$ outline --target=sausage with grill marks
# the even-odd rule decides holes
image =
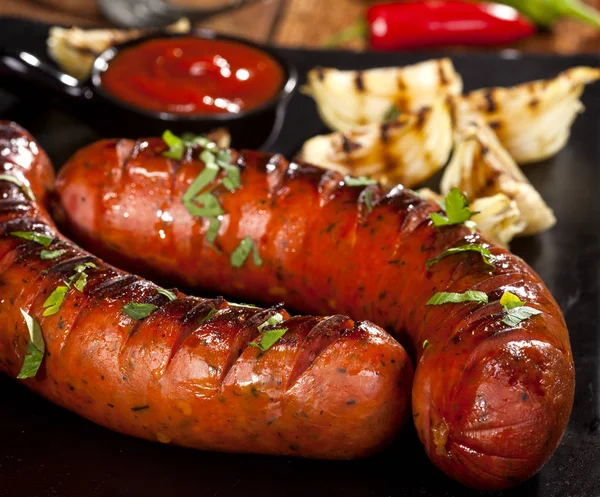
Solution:
[[[77,247],[58,232],[42,206],[28,199],[24,187],[0,178],[0,370],[14,378],[19,374],[30,338],[20,308],[30,314],[41,326],[46,351],[36,377],[23,380],[27,386],[51,401],[104,426],[129,435],[206,450],[276,454],[333,459],[357,458],[375,452],[395,437],[408,413],[413,368],[404,349],[381,328],[340,315],[326,317],[290,316],[281,306],[265,309],[230,304],[222,298],[206,299],[185,296],[177,291],[173,301],[154,284],[115,268]],[[13,150],[2,155],[4,173],[28,178],[37,197],[43,198],[53,171],[41,151],[21,156],[18,149],[37,150],[31,136],[14,125],[0,122],[0,151]],[[43,316],[43,304],[50,294],[73,275],[76,267],[88,263],[96,265],[87,269],[87,283],[80,292],[71,285],[57,314]],[[250,345],[275,327],[288,330],[273,346],[264,352]],[[123,310],[130,302],[151,304],[157,307],[145,318],[135,319]],[[55,238],[48,248],[10,234],[18,231],[42,234]],[[64,250],[55,259],[41,259],[41,250]],[[281,315],[281,323],[263,326],[276,312]]]
[[[392,331],[400,342],[411,348],[417,362],[413,394],[413,414],[417,431],[431,460],[452,478],[479,489],[499,489],[514,485],[533,475],[555,451],[567,424],[574,396],[574,368],[566,325],[560,309],[539,277],[519,257],[490,244],[464,226],[435,227],[428,216],[440,208],[399,186],[389,191],[377,185],[349,186],[340,174],[256,152],[233,154],[241,170],[241,187],[232,193],[216,180],[210,187],[225,211],[214,247],[205,239],[210,220],[191,216],[182,202],[182,196],[204,167],[195,150],[188,150],[180,162],[162,156],[167,147],[160,138],[140,140],[103,140],[78,151],[59,173],[57,215],[71,235],[117,264],[189,286],[267,302],[283,301],[305,312],[321,313],[344,312],[356,319],[368,319]],[[502,322],[505,313],[498,301],[505,290],[542,312],[512,327]],[[464,303],[429,306],[425,303],[437,292],[463,292],[474,289],[487,293],[489,304]],[[496,258],[492,267],[485,264],[476,252],[449,255],[428,269],[425,263],[450,248],[470,243],[488,247]],[[258,266],[249,258],[240,269],[231,265],[229,256],[246,236],[252,240],[264,262]]]

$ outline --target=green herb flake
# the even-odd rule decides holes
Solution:
[[[209,217],[209,227],[206,234],[206,239],[209,244],[213,244],[216,239],[218,235],[221,224],[221,221],[216,217]]]
[[[430,342],[427,338],[426,341],[425,339],[422,346],[423,350],[424,350],[430,346],[431,346]]]
[[[162,138],[169,148],[166,152],[165,150],[162,155],[166,157],[178,160],[182,160],[186,146],[183,140],[168,130],[163,133]]]
[[[385,113],[383,117],[383,122],[386,123],[397,120],[399,117],[401,113],[399,108],[394,104],[393,103]]]
[[[42,334],[41,328],[35,319],[22,309],[20,309],[28,329],[30,338],[23,364],[17,378],[20,379],[35,377],[42,363],[45,351],[45,345]]]
[[[57,258],[64,254],[67,251],[64,249],[60,249],[56,250],[42,250],[40,253],[40,258],[43,260],[52,260]]]
[[[211,309],[207,315],[200,319],[197,326],[201,326],[202,325],[214,316],[219,311],[216,309]]]
[[[347,175],[342,179],[347,186],[351,187],[366,186],[378,183],[376,182],[378,181],[362,176],[355,178],[351,176]]]
[[[364,189],[359,198],[362,203],[364,204],[367,209],[368,212],[371,212],[373,208],[373,191],[370,189]]]
[[[198,145],[202,147],[206,147],[213,143],[209,139],[201,135],[196,135],[187,131],[186,133],[182,134],[181,139],[185,142],[191,145]]]
[[[251,252],[253,253],[253,258],[254,264],[258,266],[262,265],[262,260],[259,255],[256,247],[254,243],[250,237],[246,236],[239,244],[236,248],[232,253],[230,258],[230,262],[233,267],[239,268],[243,266]]]
[[[442,259],[450,255],[465,252],[472,251],[477,252],[481,255],[484,262],[488,265],[493,266],[492,262],[496,259],[495,258],[488,249],[479,244],[469,244],[465,245],[448,249],[436,257],[431,259],[427,261],[426,265],[427,269],[428,269]]]
[[[194,180],[190,185],[182,197],[182,202],[185,204],[192,201],[201,191],[214,181],[219,171],[218,167],[214,164],[207,164],[203,170]]]
[[[258,308],[258,306],[252,304],[240,303],[228,302],[228,305],[232,307],[251,308]]]
[[[0,174],[0,180],[9,181],[21,188],[29,200],[34,201],[36,200],[35,196],[30,186],[26,183],[20,180],[16,176],[5,174]]]
[[[241,177],[239,168],[237,166],[226,164],[221,165],[226,172],[226,176],[223,180],[223,186],[229,190],[234,190],[240,187],[241,183]]]
[[[479,291],[470,290],[463,293],[443,292],[438,292],[429,299],[426,305],[441,305],[449,303],[476,302],[474,303],[483,304],[488,303],[488,297],[486,293]]]
[[[206,149],[204,149],[200,154],[199,156],[200,160],[204,162],[207,166],[212,165],[216,165],[216,156],[210,150]]]
[[[191,215],[199,217],[214,217],[223,214],[224,212],[217,198],[212,193],[208,192],[199,195],[192,201],[183,202],[184,204]]]
[[[175,300],[177,298],[175,293],[171,291],[167,290],[163,288],[158,287],[157,289],[157,293],[162,295],[166,297],[171,301]]]
[[[469,201],[466,195],[457,188],[455,186],[446,196],[442,207],[446,212],[446,218],[438,213],[432,213],[430,216],[435,226],[444,226],[462,224],[466,224],[476,212],[471,212],[469,209]],[[468,227],[472,227],[474,223],[470,222]]]
[[[223,167],[230,165],[231,165],[232,159],[232,155],[231,151],[227,150],[218,150],[216,160],[218,164],[219,165]]]
[[[513,327],[532,316],[541,314],[543,311],[524,305],[519,307],[515,307],[507,310],[505,315],[501,322],[509,326]]]
[[[281,323],[283,320],[283,316],[279,313],[275,313],[274,315],[270,317],[264,322],[257,327],[258,331],[262,331],[264,327]]]
[[[263,335],[259,343],[253,342],[255,341],[249,343],[250,346],[258,348],[263,352],[265,352],[271,348],[288,330],[288,328],[281,328],[279,329],[267,330]]]
[[[55,289],[48,297],[44,302],[42,306],[45,309],[42,316],[48,316],[56,314],[59,311],[68,290],[68,286],[64,285],[58,285]]]
[[[74,273],[69,279],[67,283],[68,285],[73,284],[78,291],[82,292],[85,287],[87,283],[87,279],[88,275],[84,272],[89,268],[94,269],[98,267],[92,262],[87,262],[82,264],[78,265],[74,268]]]
[[[157,307],[156,305],[148,303],[138,303],[130,302],[129,304],[125,305],[122,309],[128,316],[135,320],[140,320],[145,318],[149,316]]]
[[[80,272],[78,278],[74,281],[74,286],[78,291],[83,292],[84,289],[87,283],[87,274],[84,272]]]
[[[519,297],[512,293],[507,291],[505,291],[501,297],[500,303],[504,310],[509,310],[516,307],[520,307],[525,304],[519,299]]]
[[[510,292],[505,291],[500,300],[505,315],[501,321],[502,323],[513,327],[532,316],[541,314],[542,311],[525,305],[518,297]]]
[[[26,240],[35,242],[47,248],[52,242],[54,238],[40,233],[34,232],[16,231],[8,233],[12,236]]]

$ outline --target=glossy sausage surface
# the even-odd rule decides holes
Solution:
[[[222,298],[206,299],[185,296],[177,291],[175,299],[158,292],[159,286],[116,269],[71,243],[58,232],[42,206],[28,199],[22,186],[0,178],[0,371],[16,378],[22,366],[30,339],[21,309],[29,313],[41,326],[46,351],[36,377],[20,381],[51,401],[111,429],[133,436],[206,450],[290,455],[317,458],[344,459],[369,455],[391,441],[402,426],[409,409],[412,366],[406,352],[392,337],[371,323],[351,321],[347,316],[292,317],[280,307],[265,309],[230,304]],[[42,199],[52,173],[47,159],[25,131],[9,123],[0,123],[0,163],[5,174],[14,174],[16,169],[29,180],[35,193]],[[73,275],[77,264],[94,263],[86,272],[88,281],[81,292],[71,285],[57,314],[43,316],[43,304],[50,294]],[[288,331],[265,353],[249,344],[271,330],[284,328]],[[131,302],[157,306],[146,318],[134,319],[123,308]],[[54,238],[49,248],[10,234],[18,231],[44,234]],[[41,250],[64,250],[52,260],[41,258]],[[282,322],[264,327],[266,320],[281,313]]]
[[[61,171],[58,179],[59,217],[72,235],[113,262],[181,284],[263,302],[283,301],[301,311],[325,314],[342,311],[357,319],[369,319],[390,330],[416,356],[418,362],[413,390],[413,415],[417,431],[431,460],[452,478],[479,489],[499,489],[514,485],[534,475],[555,450],[567,425],[574,394],[574,368],[566,325],[559,307],[539,277],[519,257],[486,242],[463,226],[434,227],[428,215],[440,209],[399,186],[389,192],[377,185],[348,186],[339,174],[304,164],[289,163],[282,157],[249,152],[233,155],[241,171],[241,187],[231,193],[215,180],[212,190],[225,211],[214,246],[205,239],[210,220],[191,216],[182,202],[182,196],[204,167],[196,151],[188,150],[181,162],[163,157],[166,147],[161,138],[142,140],[103,140],[80,150]],[[498,299],[508,290],[542,313],[511,327],[501,322],[503,311]],[[424,305],[435,292],[461,292],[480,290],[489,296],[489,304],[466,303],[435,306]],[[484,244],[496,257],[491,268],[477,252],[448,255],[428,270],[425,262],[450,248],[469,243]],[[249,258],[241,268],[233,267],[229,257],[244,237],[251,238],[263,262],[259,266]]]

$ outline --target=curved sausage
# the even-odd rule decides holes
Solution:
[[[225,189],[219,176],[210,187],[224,211],[214,246],[205,237],[211,226],[208,218],[191,216],[181,198],[204,167],[196,150],[188,149],[181,162],[164,157],[165,143],[157,138],[144,140],[103,140],[80,150],[63,168],[58,176],[59,218],[77,239],[105,255],[110,261],[189,286],[267,302],[283,301],[303,311],[317,313],[345,312],[357,319],[369,319],[390,330],[418,358],[413,392],[413,415],[417,431],[431,460],[452,478],[478,489],[499,489],[515,485],[535,474],[555,450],[567,425],[574,394],[574,368],[566,325],[558,306],[538,276],[519,257],[487,243],[464,226],[435,227],[429,217],[440,208],[399,186],[388,192],[378,185],[350,186],[338,173],[252,151],[233,155],[241,173],[241,186],[233,192]],[[506,290],[542,313],[513,325],[503,323],[504,311],[498,300]],[[434,306],[425,304],[437,292],[461,292],[476,290],[487,293],[489,304],[469,302]],[[496,258],[489,266],[477,252],[451,254],[428,268],[426,262],[450,248],[468,244],[483,244]],[[231,264],[231,255],[246,236],[252,241],[263,261],[260,265],[249,258],[240,268]]]
[[[20,373],[31,339],[21,309],[33,317],[41,328],[46,351],[36,376],[22,381],[46,398],[108,428],[137,437],[206,450],[290,455],[316,458],[345,459],[368,455],[391,441],[407,416],[413,368],[405,351],[394,339],[377,326],[338,315],[327,317],[291,316],[280,307],[267,309],[231,304],[221,298],[205,299],[167,293],[154,284],[118,270],[77,247],[58,233],[42,207],[28,199],[23,187],[0,176],[0,370],[15,378]],[[52,174],[47,161],[40,151],[26,155],[37,148],[29,135],[13,125],[0,123],[0,150],[6,175],[18,170],[29,178],[39,195],[40,179]],[[71,282],[57,313],[44,316],[46,299],[67,280]],[[16,232],[37,233],[54,238],[48,247],[10,234]],[[262,342],[266,334],[276,329],[288,331],[270,348]],[[125,310],[132,303],[153,305],[146,317]],[[79,290],[71,278],[85,264],[86,283]],[[4,154],[16,139],[29,152]],[[53,252],[53,259],[42,258],[42,250]],[[250,343],[262,344],[264,351]]]

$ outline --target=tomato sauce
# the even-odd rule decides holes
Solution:
[[[146,110],[192,115],[199,114],[237,113],[255,108],[269,101],[277,95],[284,83],[284,71],[276,60],[258,49],[233,41],[192,37],[176,37],[145,41],[132,47],[124,49],[117,54],[101,77],[102,88],[120,100]]]

